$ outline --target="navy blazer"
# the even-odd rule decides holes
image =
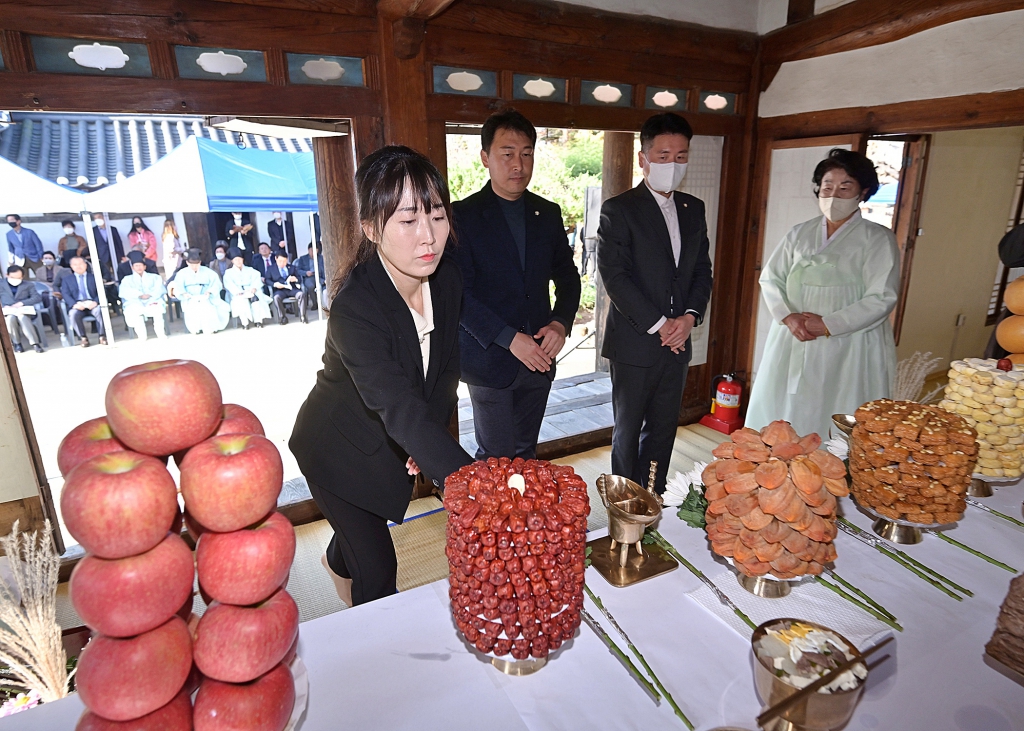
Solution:
[[[702,322],[712,289],[712,270],[703,201],[687,194],[675,191],[673,198],[679,223],[681,244],[678,266],[674,260],[669,234],[662,211],[643,180],[638,186],[608,200],[602,205],[598,234],[597,262],[601,277],[613,306],[608,311],[602,356],[611,360],[642,367],[652,366],[663,351],[659,334],[646,332],[662,317],[679,317],[689,310],[695,311],[697,324]],[[690,360],[692,342],[688,339],[684,350],[674,357],[685,364]]]
[[[302,278],[294,265],[290,264],[285,266],[286,274],[283,278],[277,265],[272,266],[266,277],[267,284],[269,285],[272,295],[283,292],[288,296],[302,292]],[[287,278],[294,275],[298,281],[291,283],[292,290],[283,290],[273,287],[274,283],[287,283]]]
[[[473,461],[447,429],[456,406],[459,375],[458,324],[462,286],[457,266],[444,258],[429,280],[434,319],[428,367],[425,374],[419,341],[410,310],[392,282],[377,255],[355,267],[332,302],[322,370],[317,374],[316,384],[299,411],[289,444],[303,475],[314,484],[375,515],[402,522],[412,494],[413,480],[406,471],[406,459],[411,456],[427,477],[440,487],[448,475]]]
[[[518,373],[519,361],[510,351],[494,342],[506,327],[532,335],[555,319],[561,321],[569,334],[579,305],[581,286],[579,273],[574,264],[559,205],[525,191],[526,247],[526,266],[524,272],[517,245],[489,181],[483,189],[461,201],[452,204],[455,241],[450,250],[461,269],[464,283],[460,339],[463,378],[468,384],[499,388],[507,387]],[[556,301],[552,309],[549,291],[549,282],[554,282]]]
[[[76,304],[84,299],[99,302],[98,294],[94,277],[91,271],[85,272],[86,286],[88,293],[88,297],[83,298],[79,295],[78,276],[74,271],[69,271],[61,278],[60,291],[64,302],[70,310]]]

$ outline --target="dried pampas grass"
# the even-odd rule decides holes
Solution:
[[[943,359],[939,357],[931,358],[931,352],[916,352],[912,356],[897,363],[895,384],[892,399],[928,403],[943,389],[945,384],[939,386],[931,392],[922,397],[921,393],[928,376]]]
[[[56,619],[56,592],[58,584],[60,560],[50,539],[51,526],[47,519],[42,536],[37,531],[27,535],[19,533],[18,522],[14,523],[11,534],[0,539],[0,546],[7,555],[15,586],[9,585],[6,579],[0,577],[0,662],[7,666],[5,672],[26,688],[38,692],[44,703],[67,696],[70,677],[62,641],[62,630]]]

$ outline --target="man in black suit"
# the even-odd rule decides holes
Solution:
[[[280,212],[273,212],[273,219],[267,225],[270,246],[275,253],[279,250],[285,251],[288,255],[290,260],[294,260],[297,256],[295,236],[292,221]]]
[[[464,293],[460,335],[462,377],[468,383],[473,410],[478,459],[494,456],[535,458],[538,436],[555,370],[553,361],[564,344],[579,305],[581,286],[558,206],[526,190],[532,177],[536,130],[521,113],[509,109],[492,115],[483,125],[481,159],[491,179],[478,193],[452,205],[457,244],[452,251],[463,273]],[[556,303],[551,308],[549,283],[555,284]]]
[[[262,278],[264,283],[263,292],[269,296],[273,296],[268,278],[268,273],[275,265],[275,261],[269,245],[265,243],[260,243],[258,254],[251,259],[251,266],[259,273]]]
[[[237,248],[242,252],[245,265],[250,266],[254,258],[254,243],[253,226],[248,217],[236,211],[225,224],[225,238],[229,245]]]
[[[639,162],[645,179],[638,186],[606,201],[602,207],[598,235],[598,268],[613,306],[608,311],[602,355],[611,361],[614,426],[612,453],[612,471],[647,486],[650,461],[658,462],[655,491],[664,492],[690,356],[690,331],[702,321],[711,294],[712,273],[704,205],[698,198],[676,191],[684,176],[693,131],[684,118],[671,112],[650,117],[641,128]]]
[[[99,335],[99,344],[106,344],[105,327],[94,277],[85,260],[79,256],[70,261],[71,271],[61,279],[61,293],[71,321],[73,332],[82,347],[89,347],[90,343],[84,321],[84,317],[90,315],[94,317]]]
[[[102,273],[105,280],[110,281],[118,264],[124,259],[125,255],[120,235],[116,227],[108,226],[102,213],[94,213],[93,218],[93,231]]]
[[[301,284],[299,274],[294,266],[288,263],[288,254],[280,249],[275,255],[276,264],[268,271],[267,281],[273,291],[273,297],[278,314],[280,324],[285,325],[288,321],[285,311],[284,300],[290,297],[295,297],[300,319],[303,324],[307,323],[305,307],[305,292]]]

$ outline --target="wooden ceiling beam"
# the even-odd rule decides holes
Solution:
[[[389,18],[400,18],[404,17],[428,20],[437,16],[449,7],[454,0],[378,0],[377,7],[378,13]]]
[[[1020,0],[904,0],[895,3],[890,0],[856,0],[856,1],[777,30],[762,38],[762,61],[767,66],[805,58],[809,58],[891,42],[937,26],[967,18],[1021,9]]]

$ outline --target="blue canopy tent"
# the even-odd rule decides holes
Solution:
[[[246,211],[317,211],[317,194],[312,153],[286,153],[250,148],[240,149],[235,146],[193,136],[153,165],[122,182],[85,195],[88,210],[127,213],[142,211],[213,212]]]

